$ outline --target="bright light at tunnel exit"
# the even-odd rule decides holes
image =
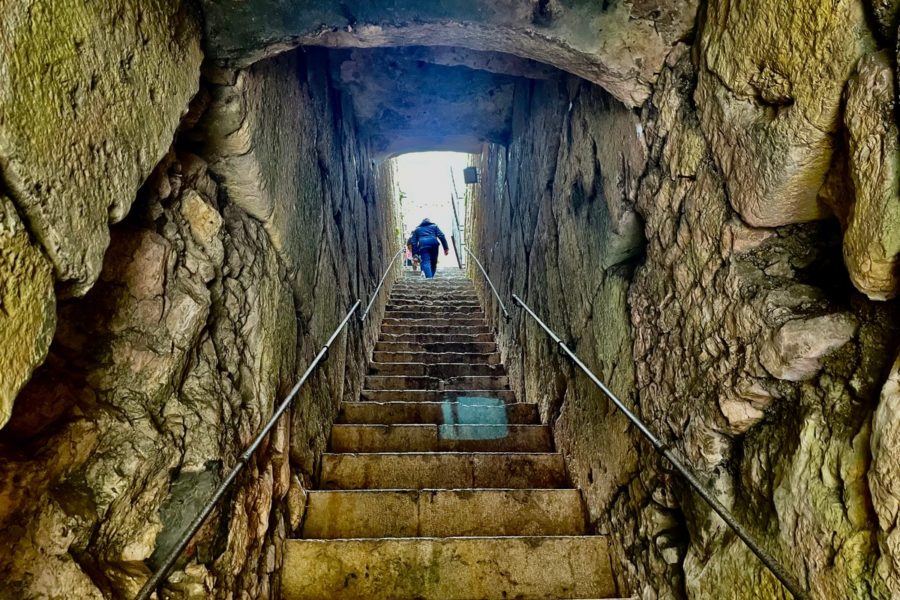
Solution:
[[[447,257],[440,255],[438,269],[456,268],[458,265],[450,237],[452,229],[452,208],[450,201],[453,185],[450,174],[452,170],[456,185],[456,191],[461,199],[464,194],[463,170],[469,163],[471,154],[456,152],[423,152],[404,154],[394,159],[396,162],[398,186],[403,195],[401,213],[404,240],[409,236],[414,228],[426,217],[437,223],[446,236],[450,247],[450,253]],[[460,219],[464,219],[466,215],[460,214]],[[463,209],[461,200],[458,209]]]

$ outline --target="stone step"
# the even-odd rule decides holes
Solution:
[[[425,358],[422,354],[437,353],[469,353],[478,354],[493,353],[497,352],[497,347],[495,342],[435,342],[419,344],[420,343],[398,342],[382,342],[380,341],[376,343],[375,352],[401,352],[414,353]]]
[[[360,397],[361,401],[389,402],[393,401],[416,402],[443,402],[456,401],[459,397],[496,399],[508,403],[516,402],[514,393],[508,390],[387,390],[362,390]]]
[[[496,488],[513,489],[570,487],[562,456],[558,453],[405,453],[323,454],[319,489],[425,489]]]
[[[414,314],[406,317],[396,318],[387,317],[381,323],[385,325],[433,325],[438,327],[442,327],[448,325],[454,325],[458,327],[465,325],[472,325],[473,327],[479,325],[484,325],[485,321],[483,316],[478,317],[472,316],[468,313],[464,313],[458,316],[448,317],[434,317],[418,312]]]
[[[405,304],[413,303],[417,305],[428,304],[436,304],[442,306],[459,306],[462,302],[470,306],[476,306],[480,307],[481,303],[477,295],[458,292],[440,292],[421,294],[414,293],[408,294],[399,294],[391,296],[388,300],[388,304]]]
[[[601,536],[549,537],[478,537],[317,540],[290,540],[285,542],[281,591],[283,600],[323,599],[468,600],[475,598],[485,600],[545,600],[549,598],[599,598],[613,596],[616,592],[606,538]]]
[[[310,491],[301,537],[314,539],[482,536],[573,536],[586,534],[585,518],[580,494],[576,489],[524,490],[469,489],[465,490],[384,490]]]
[[[453,335],[451,336],[470,335],[488,336],[488,341],[493,342],[494,340],[489,328],[485,323],[479,325],[445,326],[413,325],[397,324],[385,324],[381,326],[381,335],[409,335],[420,336],[424,339],[423,343],[448,342],[440,336]],[[379,341],[389,341],[383,339]]]
[[[485,320],[485,315],[480,308],[476,311],[460,311],[449,309],[422,309],[399,311],[392,311],[384,313],[384,318],[392,321],[399,320],[444,319],[454,321],[463,319],[466,320],[477,319],[484,324]]]
[[[424,353],[407,351],[380,351],[376,350],[373,354],[373,361],[377,363],[405,363],[416,362],[428,365],[432,364],[445,363],[486,364],[495,365],[501,364],[502,360],[501,355],[496,351],[484,353],[439,352],[441,351]]]
[[[436,377],[445,379],[449,377],[464,376],[506,376],[505,367],[501,364],[492,364],[484,363],[480,364],[464,363],[429,363],[412,362],[408,363],[392,362],[387,363],[371,362],[369,368],[369,375],[396,375]]]
[[[460,298],[470,299],[477,296],[475,289],[470,286],[446,285],[437,285],[427,284],[420,286],[406,286],[393,290],[390,298],[418,299],[438,301],[440,300],[444,301]]]
[[[370,424],[413,424],[428,423],[435,424],[454,423],[485,423],[540,424],[538,405],[521,403],[507,404],[487,404],[475,405],[471,403],[445,402],[343,402],[338,422],[343,423]]]
[[[456,303],[452,304],[436,306],[423,304],[419,305],[410,304],[400,306],[396,305],[392,305],[387,308],[385,312],[384,318],[433,318],[438,317],[443,318],[454,317],[485,318],[485,314],[481,306],[476,305],[466,306],[461,306]]]
[[[511,425],[507,424],[473,425],[398,424],[392,425],[364,424],[334,424],[331,433],[331,451],[337,453],[429,452],[546,452],[552,450],[552,436],[549,427],[542,425]]]
[[[398,281],[394,285],[393,290],[404,290],[408,289],[419,290],[448,287],[475,290],[474,284],[471,280],[467,279],[448,278],[439,274],[438,276],[430,279],[423,277],[415,277]]]
[[[475,293],[458,292],[451,295],[443,296],[423,295],[412,293],[396,293],[391,295],[389,299],[389,304],[398,303],[432,303],[451,304],[460,302],[480,305],[480,301],[478,297]]]
[[[399,306],[392,303],[388,304],[385,308],[385,313],[389,314],[393,312],[407,312],[411,311],[421,316],[424,311],[429,310],[465,314],[481,312],[481,305],[473,301],[469,300],[464,303],[458,300],[446,300],[439,303],[427,300],[422,302],[404,304]]]
[[[507,376],[455,376],[444,379],[435,377],[421,376],[391,375],[366,375],[364,387],[369,390],[441,390],[445,389],[462,390],[509,390],[509,382]]]
[[[378,339],[383,342],[434,343],[432,342],[453,343],[486,342],[494,342],[494,336],[490,333],[477,333],[473,334],[465,333],[461,334],[449,333],[382,333]]]
[[[446,308],[473,308],[480,309],[481,305],[477,298],[456,298],[449,300],[419,299],[398,299],[392,298],[386,306],[386,311],[397,310],[416,310],[422,308],[435,308],[439,309]]]
[[[436,311],[449,312],[456,312],[464,314],[481,312],[482,308],[479,303],[469,300],[445,300],[438,302],[429,299],[419,302],[407,301],[401,305],[397,305],[390,301],[385,309],[386,313],[401,311],[410,311],[414,312],[421,317],[423,311],[432,309]]]

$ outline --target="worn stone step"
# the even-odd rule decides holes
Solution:
[[[386,307],[386,311],[395,310],[416,310],[422,308],[441,308],[468,307],[481,309],[481,305],[477,298],[457,298],[444,300],[424,299],[398,299],[392,297]]]
[[[390,304],[399,303],[420,304],[424,303],[445,304],[465,303],[480,306],[480,300],[475,293],[463,293],[457,292],[452,295],[442,296],[424,296],[416,294],[400,293],[391,295],[388,302]]]
[[[494,336],[490,333],[477,333],[473,334],[465,333],[461,334],[449,333],[382,333],[378,339],[383,342],[433,343],[435,342],[452,343],[490,342],[494,342]]]
[[[508,390],[387,390],[361,390],[360,401],[370,401],[385,402],[394,401],[417,402],[441,402],[454,401],[461,397],[468,398],[484,398],[501,400],[508,403],[516,402],[514,393]]]
[[[394,321],[402,321],[402,324],[434,324],[441,325],[452,324],[448,322],[477,325],[485,321],[483,314],[461,313],[457,315],[445,316],[433,316],[422,311],[407,311],[413,313],[402,317],[396,317],[386,316],[383,321],[389,324],[395,324]],[[436,321],[438,323],[430,323]]]
[[[418,305],[410,304],[401,306],[392,305],[385,310],[384,318],[454,318],[461,317],[478,318],[485,319],[485,314],[482,308],[476,305],[466,306],[460,306],[456,304],[436,306],[430,305]]]
[[[405,279],[395,282],[393,290],[407,289],[424,290],[442,287],[450,287],[466,289],[474,289],[474,284],[470,279],[466,279],[447,277],[439,272],[436,277],[430,279],[423,277]]]
[[[464,302],[453,300],[449,300],[438,303],[431,301],[425,301],[417,303],[409,303],[399,306],[389,303],[385,310],[387,315],[393,312],[412,312],[421,317],[425,311],[431,310],[443,312],[467,314],[474,313],[480,313],[482,310],[481,306],[473,301]]]
[[[395,294],[388,298],[388,304],[408,302],[414,302],[418,304],[425,303],[431,304],[436,303],[443,305],[456,305],[461,302],[465,302],[471,305],[480,305],[478,296],[464,292],[437,291],[429,290],[427,293],[421,294],[413,292],[406,294]]]
[[[290,540],[285,542],[281,592],[284,600],[322,599],[469,600],[476,598],[484,600],[545,600],[549,598],[599,598],[613,596],[616,592],[606,537],[600,536],[549,536],[545,537],[475,537],[315,540]]]
[[[447,327],[463,327],[467,326],[474,327],[479,327],[486,326],[486,322],[484,318],[429,318],[426,317],[422,318],[404,318],[400,319],[386,318],[382,321],[382,326],[419,326],[438,327],[442,328]]]
[[[391,299],[385,310],[393,312],[396,311],[412,311],[418,313],[420,318],[425,318],[432,309],[439,312],[446,311],[462,314],[476,313],[483,315],[483,308],[478,301],[465,299],[455,300],[451,300],[440,304],[436,304],[425,301],[403,300],[398,301]]]
[[[309,493],[306,515],[302,530],[302,537],[319,539],[476,536],[572,536],[586,534],[585,516],[579,491],[572,489],[500,490],[496,489],[468,489],[464,490],[377,490],[313,491]]]
[[[380,341],[376,343],[375,352],[401,352],[414,353],[420,355],[432,353],[465,353],[480,354],[493,353],[497,352],[496,342],[441,342],[421,343],[399,342],[382,342]]]
[[[441,300],[445,301],[460,298],[469,299],[473,297],[478,297],[476,291],[471,286],[439,285],[426,284],[422,286],[408,286],[392,291],[390,298],[416,299],[437,301]]]
[[[373,361],[377,363],[404,363],[417,362],[426,364],[449,363],[485,364],[495,365],[502,363],[502,356],[497,352],[470,353],[452,352],[428,352],[424,353],[407,351],[380,351],[373,352]]]
[[[538,405],[519,403],[484,403],[480,404],[451,402],[342,402],[338,423],[377,424],[430,423],[434,424],[455,423],[485,423],[540,424]]]
[[[323,453],[319,489],[417,489],[504,488],[509,489],[570,487],[562,456],[558,453],[418,453],[405,452],[401,453],[372,453],[350,454]]]
[[[431,296],[430,290],[434,289],[439,286],[443,288],[452,288],[458,294],[476,295],[477,291],[474,285],[469,282],[443,282],[434,287],[431,282],[424,281],[424,278],[401,282],[396,283],[391,290],[390,296],[401,295],[410,295],[414,297],[431,297],[437,301],[442,298]]]
[[[462,319],[477,319],[483,323],[485,320],[485,314],[481,309],[466,311],[461,311],[453,309],[430,309],[395,310],[385,313],[383,318],[391,320],[402,320],[441,319],[452,320],[454,321]]]
[[[441,336],[452,335],[473,335],[490,336],[489,341],[494,342],[493,337],[488,326],[484,323],[477,325],[443,326],[388,324],[381,325],[381,335],[409,335],[422,336],[423,343],[446,342]]]
[[[371,362],[369,368],[369,375],[396,375],[436,377],[445,379],[450,377],[463,376],[506,376],[505,366],[499,364],[492,364],[484,363],[480,364],[462,363],[430,363],[412,362],[408,363],[392,362],[387,363]]]
[[[455,376],[444,378],[424,376],[389,375],[366,375],[364,385],[365,389],[374,390],[441,390],[445,389],[462,390],[504,390],[509,389],[509,382],[507,376]]]
[[[552,450],[552,437],[549,427],[542,425],[524,425],[494,424],[490,425],[410,424],[380,425],[374,424],[336,424],[332,427],[331,440],[331,451],[339,453],[418,452],[543,452]]]

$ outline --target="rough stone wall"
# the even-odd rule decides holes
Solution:
[[[356,299],[368,302],[368,292],[379,279],[392,255],[398,250],[399,231],[395,231],[391,162],[374,167],[366,145],[357,136],[354,114],[345,96],[333,92],[326,53],[312,49],[304,53],[294,52],[258,64],[245,71],[209,70],[211,106],[199,125],[206,139],[198,141],[228,199],[261,222],[287,267],[287,280],[294,292],[299,333],[304,340],[298,359],[309,362]],[[314,473],[317,458],[325,446],[330,426],[340,399],[357,397],[363,372],[344,366],[364,364],[379,327],[379,305],[365,324],[364,339],[353,335],[347,348],[333,348],[324,371],[327,375],[321,386],[312,386],[301,393],[292,439],[292,457],[307,475]]]
[[[61,300],[54,316],[58,325],[48,356],[19,395],[10,422],[0,432],[0,598],[130,598],[230,468],[356,299],[365,301],[388,261],[396,237],[390,164],[375,168],[354,133],[352,117],[331,89],[324,62],[306,63],[293,55],[229,75],[235,81],[253,81],[252,93],[239,89],[224,90],[223,73],[210,70],[173,146],[141,189],[127,218],[114,228],[98,281],[84,297]],[[364,329],[354,320],[332,349],[328,361],[296,399],[295,408],[270,436],[232,492],[194,540],[168,586],[169,598],[274,597],[281,542],[302,517],[304,487],[310,482],[340,398],[358,393],[367,352],[374,340],[380,304]],[[226,110],[223,104],[245,111],[234,116],[244,138],[244,161],[226,160],[221,140]],[[4,234],[21,249],[16,221],[8,217]],[[271,212],[254,211],[250,196],[271,202]]]
[[[172,144],[172,135],[197,87],[201,60],[200,25],[193,12],[180,2],[117,0],[95,6],[73,1],[13,0],[0,3],[3,18],[0,30],[0,194],[3,198],[3,233],[0,239],[3,268],[3,308],[0,312],[0,342],[9,352],[0,365],[0,427],[8,420],[15,395],[45,357],[53,331],[56,291],[64,296],[84,294],[97,279],[109,240],[109,225],[125,217],[140,185]],[[44,274],[51,268],[57,291]]]
[[[488,146],[480,158],[483,178],[473,204],[474,244],[504,297],[518,292],[647,423],[693,466],[704,483],[817,598],[891,598],[898,595],[896,369],[887,378],[900,336],[895,303],[881,301],[896,295],[897,128],[895,70],[897,42],[869,29],[871,23],[897,23],[892,13],[879,21],[859,2],[708,3],[701,10],[694,44],[673,49],[648,102],[635,113],[619,107],[585,84],[556,87],[546,82],[517,94],[512,140],[508,148]],[[598,529],[613,535],[625,589],[647,598],[779,598],[787,596],[759,562],[711,511],[667,468],[593,389],[561,358],[539,330],[514,309],[512,323],[498,322],[501,344],[519,395],[541,404]],[[645,242],[635,258],[614,244],[636,211]],[[487,286],[482,288],[484,300],[495,310]]]
[[[324,0],[302,7],[271,0],[200,0],[206,19],[207,49],[213,58],[240,66],[300,45],[340,48],[362,48],[433,45],[502,52],[543,62],[605,86],[612,94],[630,106],[644,102],[671,46],[688,35],[701,0],[637,0],[630,2],[566,2],[558,0],[446,0],[431,2],[400,0]]]
[[[634,208],[638,178],[645,168],[647,149],[638,134],[640,118],[595,86],[573,78],[562,82],[549,81],[517,86],[512,140],[508,147],[489,145],[479,160],[483,178],[473,203],[471,241],[514,318],[508,324],[499,319],[499,338],[513,386],[521,401],[538,402],[544,421],[553,423],[556,443],[565,456],[573,481],[583,490],[592,523],[598,531],[614,533],[618,563],[638,549],[623,547],[622,524],[610,518],[610,511],[635,486],[642,486],[637,470],[641,448],[624,419],[589,381],[582,377],[529,317],[511,305],[510,294],[517,294],[604,379],[628,406],[635,405],[635,373],[627,301],[629,285],[644,235]],[[497,303],[480,273],[472,272],[489,314],[499,315]],[[679,570],[667,572],[664,562],[658,577],[678,582]],[[657,502],[660,522],[672,522],[667,510]],[[644,551],[660,555],[663,550],[651,546]],[[650,502],[645,494],[635,502]],[[627,543],[641,543],[633,537]]]

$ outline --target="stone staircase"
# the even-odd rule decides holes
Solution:
[[[310,491],[301,539],[286,542],[281,593],[284,599],[499,599],[604,598],[616,595],[605,536],[588,536],[580,492],[570,487],[561,455],[554,452],[550,428],[541,425],[536,405],[517,403],[471,282],[453,269],[430,281],[407,273],[394,287],[360,400],[344,404],[331,436],[331,451],[323,456],[319,490]]]

